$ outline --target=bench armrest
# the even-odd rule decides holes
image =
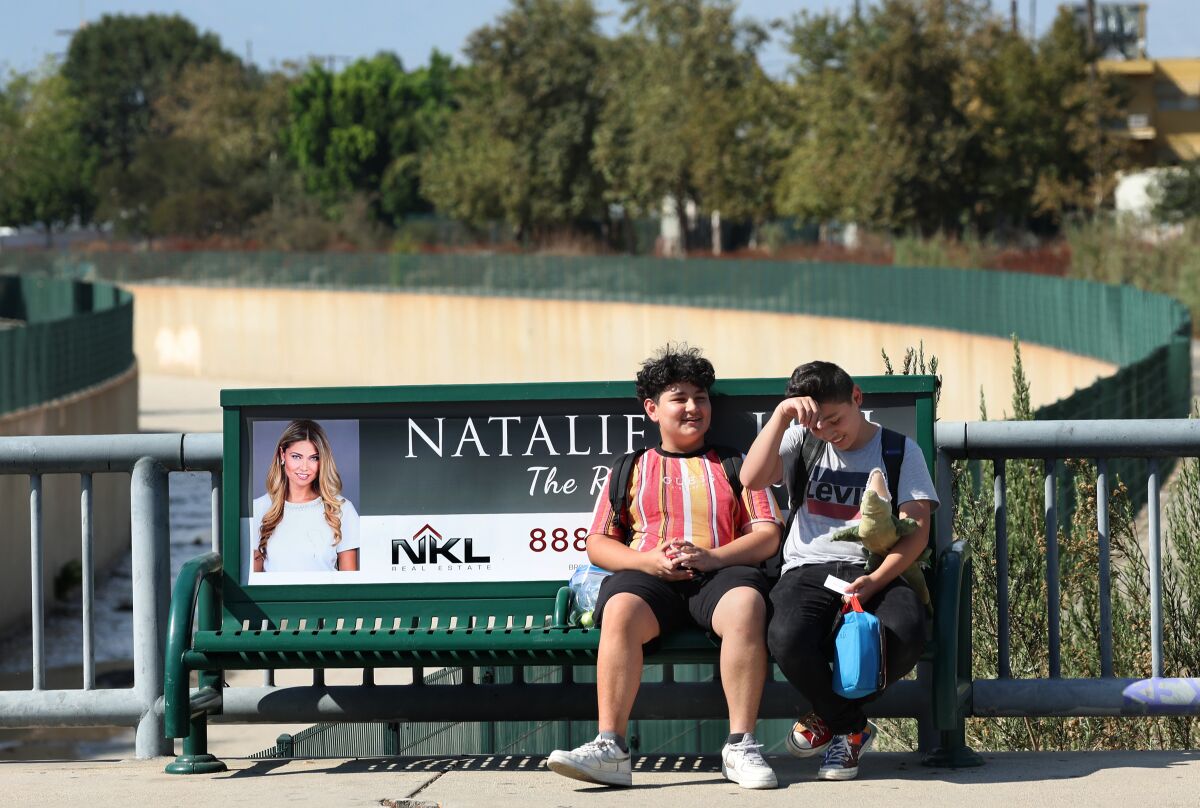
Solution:
[[[933,714],[935,727],[940,730],[954,729],[961,714],[960,675],[969,683],[970,679],[971,630],[970,619],[971,582],[970,577],[970,549],[964,540],[954,542],[937,557],[934,599],[934,639],[937,651],[933,663]]]
[[[219,553],[209,552],[188,561],[182,567],[173,589],[168,624],[164,671],[164,712],[165,734],[168,738],[186,737],[189,733],[190,712],[188,672],[183,663],[184,653],[192,646],[192,632],[200,594],[203,584],[209,589],[201,616],[202,628],[217,628],[220,622],[217,581],[222,573],[222,558]]]
[[[569,586],[561,586],[556,595],[553,619],[553,628],[566,628],[570,627],[569,617],[573,602],[573,593]]]

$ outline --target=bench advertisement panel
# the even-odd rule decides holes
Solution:
[[[614,461],[620,454],[659,443],[656,428],[632,396],[564,399],[246,406],[239,407],[240,583],[248,585],[565,580],[586,559],[585,546],[593,511]],[[718,387],[713,396],[714,411],[709,443],[745,450],[780,399],[778,395],[721,394]],[[868,392],[864,404],[871,420],[916,437],[917,414],[912,395]],[[327,442],[326,456],[303,457],[301,452],[278,453],[281,436],[315,421]],[[315,479],[325,484],[326,498],[339,503],[341,513],[331,520],[323,498],[302,506],[285,502],[288,479],[301,486]],[[782,510],[788,506],[781,487],[775,493]],[[341,485],[327,487],[334,467]],[[335,542],[331,523],[339,523],[341,537]]]

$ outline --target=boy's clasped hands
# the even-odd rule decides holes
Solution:
[[[676,540],[662,545],[659,550],[659,554],[662,558],[661,567],[671,574],[662,576],[674,580],[687,580],[695,577],[696,573],[708,572],[719,569],[722,565],[718,557],[709,550],[685,540]]]

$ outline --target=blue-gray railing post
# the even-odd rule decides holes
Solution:
[[[42,475],[32,473],[29,479],[30,491],[31,587],[32,645],[32,689],[36,691],[45,689],[44,597],[43,574],[42,496]]]
[[[1161,537],[1159,519],[1159,469],[1157,460],[1149,459],[1147,499],[1149,543],[1151,630],[1152,676],[1159,677],[1163,676],[1162,643],[1162,580]]]
[[[1049,657],[1048,666],[1050,678],[1059,678],[1061,674],[1061,632],[1060,628],[1061,606],[1059,587],[1059,560],[1057,531],[1056,472],[1056,460],[1046,458],[1044,466],[1045,526]]]
[[[1109,493],[1106,460],[1100,459],[1097,463],[1097,478],[1096,483],[1097,501],[1096,505],[1097,517],[1099,576],[1100,638],[1101,670],[1102,677],[1113,677],[1113,671],[1111,584],[1110,546],[1109,525]]]
[[[131,523],[132,527],[134,654],[135,686],[147,709],[138,724],[136,732],[136,751],[139,758],[173,753],[173,743],[164,737],[163,717],[154,707],[163,682],[166,628],[169,609],[170,552],[168,474],[165,467],[152,458],[142,458],[135,463],[131,480]]]
[[[94,617],[94,571],[92,513],[92,474],[85,473],[80,476],[81,530],[81,557],[83,672],[83,688],[88,691],[95,688]]]
[[[1006,463],[1004,459],[996,459],[993,463],[994,528],[996,541],[995,554],[997,570],[997,623],[998,673],[999,678],[1011,678],[1010,648],[1009,599],[1009,560],[1007,523]]]
[[[215,471],[210,473],[211,547],[214,552],[221,552],[220,522],[222,474]]]

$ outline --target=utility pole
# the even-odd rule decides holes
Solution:
[[[1095,34],[1096,20],[1096,5],[1095,0],[1086,0],[1086,42],[1089,55],[1089,72],[1090,78],[1094,83],[1097,73],[1097,66],[1096,62],[1098,55],[1096,52],[1096,38]]]
[[[1095,32],[1096,24],[1096,9],[1095,0],[1086,0],[1086,42],[1088,53],[1088,87],[1089,103],[1097,104],[1097,84],[1098,74],[1096,40]],[[1093,166],[1093,184],[1094,206],[1098,210],[1103,201],[1100,164],[1098,156]],[[1097,115],[1096,125],[1097,135],[1099,144],[1103,142],[1103,123]]]
[[[1018,0],[1011,0],[1010,7],[1011,30],[1015,34],[1019,33],[1018,16]]]
[[[79,31],[85,28],[87,24],[85,13],[85,9],[84,0],[80,0],[79,7],[79,23],[76,28],[58,29],[54,32],[56,36],[65,36],[68,40],[68,51],[69,49],[69,40]],[[66,59],[66,52],[60,55],[62,59]]]

